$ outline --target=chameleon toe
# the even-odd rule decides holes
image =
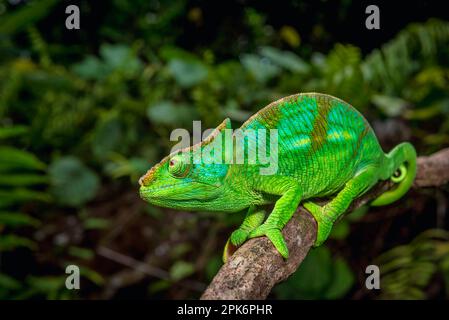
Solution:
[[[257,237],[266,236],[272,243],[277,250],[281,255],[283,258],[287,259],[289,255],[289,252],[285,241],[280,229],[265,225],[262,225],[254,230],[250,233],[249,238],[253,238]]]
[[[231,235],[230,239],[231,243],[235,245],[235,246],[239,246],[245,242],[248,237],[249,233],[247,231],[240,229],[236,229]]]
[[[288,259],[289,255],[289,251],[286,243],[280,230],[278,229],[271,229],[266,232],[266,236],[267,236],[284,259]]]

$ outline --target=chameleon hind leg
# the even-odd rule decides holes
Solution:
[[[284,193],[277,201],[272,212],[263,224],[251,231],[248,238],[253,238],[263,236],[267,236],[281,255],[286,259],[288,258],[289,254],[287,246],[282,234],[281,231],[293,215],[298,207],[301,197],[301,192],[296,188],[291,188]]]
[[[256,206],[250,206],[244,220],[239,228],[234,231],[229,238],[225,246],[223,253],[223,261],[226,262],[231,254],[230,245],[231,244],[238,247],[245,242],[248,238],[250,232],[262,224],[265,218],[266,212],[263,208]]]
[[[344,188],[330,201],[323,206],[321,206],[309,201],[303,204],[306,209],[313,215],[317,223],[317,236],[314,246],[319,246],[327,239],[332,229],[334,223],[348,208],[353,201],[354,200],[365,192],[375,184],[378,182],[378,169],[375,167],[370,167],[363,170],[345,184]]]

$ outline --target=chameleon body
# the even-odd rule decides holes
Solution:
[[[267,165],[245,159],[244,163],[207,163],[206,159],[195,164],[191,159],[220,138],[225,136],[226,129],[231,129],[229,118],[220,124],[208,138],[198,144],[169,155],[147,172],[140,180],[140,194],[143,199],[155,205],[177,209],[231,212],[247,210],[246,216],[241,226],[231,234],[229,242],[238,246],[250,238],[267,236],[284,259],[288,257],[288,250],[281,231],[301,203],[310,212],[317,222],[316,246],[322,244],[327,238],[335,221],[345,212],[353,200],[360,196],[381,180],[391,179],[397,186],[386,192],[373,201],[370,205],[385,205],[393,202],[405,194],[412,184],[416,173],[416,153],[413,146],[405,141],[385,155],[368,121],[349,104],[332,96],[316,93],[305,93],[286,97],[270,104],[248,119],[240,129],[244,133],[250,129],[278,129],[277,169],[274,174],[261,175],[259,170]],[[252,139],[260,139],[260,135],[246,137],[243,146],[247,150]],[[273,211],[266,217],[263,205],[274,203]],[[222,147],[223,160],[231,150],[235,151],[235,142],[231,148]],[[318,198],[331,199],[323,207],[313,201]]]

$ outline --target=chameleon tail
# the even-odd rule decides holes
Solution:
[[[371,203],[372,206],[378,206],[387,205],[401,198],[408,190],[412,186],[416,173],[416,152],[412,144],[405,142],[396,146],[391,152],[386,155],[386,159],[388,175],[393,182],[397,184],[397,187],[382,194]]]

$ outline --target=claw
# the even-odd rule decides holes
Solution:
[[[249,238],[253,238],[263,236],[267,236],[273,244],[277,251],[281,254],[283,258],[287,259],[289,256],[289,251],[280,229],[271,227],[266,225],[261,225],[261,226],[255,229],[249,234]]]

